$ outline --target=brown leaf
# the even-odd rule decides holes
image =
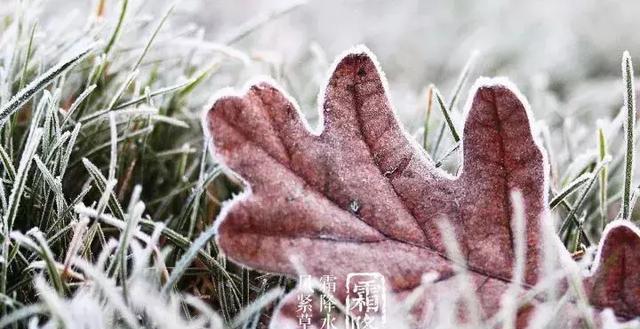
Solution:
[[[464,162],[462,172],[454,178],[437,169],[427,155],[407,137],[396,118],[387,98],[384,83],[374,61],[366,51],[347,55],[338,64],[328,84],[323,103],[324,129],[318,136],[310,132],[292,101],[280,90],[268,83],[253,84],[244,96],[229,96],[218,99],[208,114],[207,125],[212,137],[215,153],[221,161],[245,180],[251,191],[233,202],[219,220],[218,244],[232,260],[260,270],[293,275],[297,273],[291,256],[297,256],[301,266],[312,275],[332,274],[342,279],[350,272],[381,272],[396,292],[416,288],[424,272],[437,271],[444,279],[454,273],[436,223],[447,217],[454,227],[463,253],[482,294],[485,290],[491,305],[486,311],[493,314],[499,297],[493,295],[494,286],[508,282],[512,272],[513,256],[509,192],[514,188],[522,191],[525,203],[527,230],[526,283],[533,284],[537,280],[540,249],[538,227],[546,206],[545,158],[531,133],[527,110],[518,93],[501,80],[482,80],[477,84],[464,129]]]
[[[320,103],[324,121],[319,132],[312,132],[289,97],[272,83],[262,82],[251,85],[243,94],[221,96],[205,116],[205,125],[212,139],[213,150],[218,159],[246,182],[247,191],[228,204],[219,216],[217,242],[227,256],[234,261],[259,270],[295,276],[302,269],[313,276],[332,275],[338,279],[337,298],[344,300],[347,274],[357,272],[378,272],[385,276],[389,289],[402,296],[421,284],[423,273],[436,272],[440,278],[426,294],[434,299],[456,287],[452,278],[456,267],[448,257],[438,223],[446,219],[451,224],[468,268],[468,274],[480,302],[484,318],[494,315],[500,307],[500,299],[511,283],[514,260],[514,238],[511,225],[512,209],[510,194],[513,190],[521,191],[525,212],[526,256],[523,287],[534,285],[541,274],[541,223],[548,218],[547,193],[547,163],[544,153],[533,137],[527,103],[514,86],[504,79],[479,79],[472,89],[465,112],[463,166],[456,178],[438,169],[431,159],[403,130],[387,98],[386,83],[370,53],[362,48],[338,60]],[[596,286],[590,295],[594,305],[639,313],[638,309],[618,301],[604,299]],[[289,294],[275,318],[291,317],[293,296]],[[612,276],[602,267],[592,281]],[[527,310],[517,320],[526,324]]]
[[[585,284],[591,304],[599,308],[611,308],[619,316],[630,318],[640,315],[640,231],[628,221],[618,220],[609,224],[605,230],[595,262],[595,266],[592,276],[586,279]]]

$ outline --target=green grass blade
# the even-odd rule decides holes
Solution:
[[[113,110],[115,108],[116,104],[119,100],[126,90],[135,79],[140,71],[134,71],[130,73],[129,73],[120,87],[116,92],[112,98],[108,106],[106,111],[109,112]]]
[[[121,8],[118,20],[114,29],[105,48],[104,53],[109,54],[116,42],[120,35],[124,20],[127,12],[128,4],[128,0],[121,0]]]
[[[590,179],[587,185],[583,190],[580,196],[574,204],[562,224],[560,230],[560,235],[563,235],[567,229],[574,218],[577,212],[581,207],[587,196],[592,187],[599,176],[598,175],[602,168],[611,161],[611,157],[607,156],[604,160],[598,163],[592,172]],[[573,223],[577,225],[580,223]]]
[[[75,112],[79,107],[93,92],[96,89],[97,85],[93,84],[86,88],[74,101],[65,114],[64,118],[61,124],[61,127],[64,127],[67,121],[72,117]]]
[[[138,228],[138,224],[144,212],[144,203],[140,202],[133,207],[133,212],[129,214],[126,227],[123,233],[120,237],[118,248],[116,250],[116,258],[114,263],[118,267],[125,301],[127,300],[128,293],[127,292],[127,258],[126,256],[129,245],[134,233]]]
[[[600,173],[599,182],[599,208],[601,220],[601,231],[604,231],[604,227],[606,226],[608,213],[607,202],[608,174],[608,166],[604,166]],[[601,125],[597,130],[598,143],[599,157],[599,161],[603,161],[608,154],[606,136],[604,130]]]
[[[28,233],[35,238],[35,242],[38,244],[40,257],[44,260],[46,265],[50,280],[52,281],[57,293],[64,297],[66,288],[58,270],[56,261],[53,253],[48,244],[41,231],[37,230]]]
[[[116,179],[116,175],[118,152],[118,133],[116,124],[116,120],[112,111],[109,116],[110,138],[111,145],[110,150],[110,157],[108,173],[108,180],[112,180]]]
[[[562,201],[568,196],[579,189],[583,184],[593,178],[591,174],[587,173],[580,176],[573,181],[569,184],[557,195],[550,202],[549,206],[551,210],[555,209],[560,203]]]
[[[623,77],[625,88],[625,92],[624,105],[626,109],[626,122],[625,129],[626,133],[625,138],[626,143],[625,164],[625,173],[623,194],[622,203],[622,219],[630,219],[630,208],[631,188],[633,177],[634,145],[635,113],[635,98],[634,77],[632,61],[629,54],[626,50],[623,55],[622,66]]]
[[[70,136],[68,141],[67,146],[62,156],[59,167],[59,174],[62,179],[66,172],[67,166],[71,157],[71,155],[74,149],[76,142],[78,136],[82,125],[79,123],[75,125],[75,126]]]
[[[94,120],[99,117],[103,116],[112,110],[114,111],[124,109],[131,106],[139,104],[146,101],[151,98],[177,91],[187,87],[191,85],[198,77],[194,78],[187,81],[179,83],[178,84],[159,89],[150,93],[148,96],[144,96],[133,99],[122,103],[117,105],[111,109],[108,108],[94,112],[83,117],[78,120],[81,123],[85,124],[90,122]]]
[[[0,143],[0,159],[8,176],[11,180],[14,180],[16,173],[15,168],[9,155],[3,146]]]
[[[9,117],[9,116],[17,111],[38,92],[41,90],[62,74],[75,65],[89,54],[93,50],[94,46],[92,45],[83,49],[72,57],[55,65],[30,83],[22,89],[5,104],[0,107],[0,125],[3,125]]]
[[[435,166],[437,168],[441,167],[446,159],[450,156],[457,150],[458,150],[461,144],[460,142],[457,142],[440,158],[436,161]]]
[[[427,101],[426,114],[423,127],[423,139],[422,144],[424,149],[426,150],[427,148],[428,141],[429,129],[431,114],[433,106],[433,93],[434,85],[432,84],[428,86],[427,95]]]
[[[7,231],[11,231],[13,227],[13,223],[16,217],[21,200],[24,194],[25,185],[28,178],[28,173],[42,137],[43,133],[42,128],[37,128],[31,139],[28,141],[20,161],[15,180],[8,201],[8,210],[3,217],[3,224]]]
[[[37,22],[33,24],[31,31],[28,45],[25,54],[25,59],[23,65],[22,73],[20,77],[20,83],[19,85],[21,90],[24,86],[24,81],[25,81],[29,65],[32,54],[33,43],[37,26]]]
[[[163,16],[146,44],[141,54],[133,66],[132,71],[136,71],[139,67],[151,46],[157,35],[160,30],[164,24],[166,20],[172,13],[175,7],[175,3],[169,6],[169,8]]]
[[[457,102],[459,95],[467,81],[469,77],[471,72],[477,56],[477,52],[473,52],[465,64],[459,76],[455,87],[454,88],[449,104],[446,108],[448,112],[453,111]],[[432,153],[433,157],[436,157],[444,134],[445,124],[443,122],[440,126],[435,144],[433,148]]]
[[[440,93],[436,88],[434,92],[436,100],[443,115],[445,119],[446,124],[453,138],[456,143],[460,141],[460,136],[456,128],[450,115],[450,111],[448,110]],[[434,155],[436,154],[434,150]]]
[[[107,180],[101,172],[92,162],[85,158],[83,158],[82,161],[85,167],[91,176],[94,180],[98,189],[101,193],[105,193],[107,190]],[[123,210],[115,195],[112,191],[109,191],[109,198],[108,204],[109,208],[114,215],[118,218],[122,219],[126,218]]]

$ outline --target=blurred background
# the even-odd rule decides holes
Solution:
[[[639,24],[636,18],[640,3],[605,0],[564,1],[544,0],[525,3],[505,0],[477,1],[419,1],[346,0],[270,1],[248,0],[226,1],[178,0],[172,20],[183,28],[190,26],[203,29],[202,39],[212,42],[222,41],[245,23],[274,14],[264,25],[234,43],[238,49],[281,65],[279,74],[285,74],[294,81],[302,75],[301,71],[310,70],[308,58],[313,57],[322,66],[353,45],[365,44],[377,55],[390,82],[398,105],[411,103],[411,94],[419,93],[429,83],[437,83],[443,91],[453,85],[461,68],[475,50],[479,53],[474,72],[480,75],[507,75],[524,89],[533,84],[548,84],[562,92],[561,97],[568,97],[591,79],[618,79],[620,57],[624,49],[640,54],[640,44],[633,39]],[[44,10],[51,17],[80,15],[96,5],[97,0],[44,0]],[[159,15],[169,1],[153,0],[151,5],[140,4],[141,15]],[[118,15],[118,1],[105,1],[106,15]],[[83,17],[76,16],[69,24],[84,24]],[[273,73],[264,69],[254,68],[250,73]],[[289,8],[285,14],[276,14]],[[1,0],[10,4],[15,1]]]
[[[433,82],[445,92],[455,83],[459,72],[474,51],[478,52],[474,75],[509,75],[522,89],[549,84],[564,100],[596,80],[618,79],[620,57],[624,49],[640,54],[640,44],[633,39],[640,24],[636,18],[640,4],[607,0],[561,1],[548,0],[521,2],[503,0],[479,1],[431,1],[409,0],[401,1],[361,0],[271,1],[246,0],[228,1],[184,0],[178,2],[172,17],[173,23],[183,30],[189,27],[201,28],[203,41],[220,42],[246,24],[264,18],[269,21],[232,44],[238,49],[277,66],[278,72],[271,72],[269,67],[250,67],[245,75],[258,73],[285,75],[301,89],[300,82],[315,70],[324,75],[324,67],[343,51],[356,44],[365,44],[377,55],[388,78],[398,107],[402,104],[402,111],[408,111],[414,95],[423,92],[426,85]],[[51,0],[43,2],[49,17],[81,15],[96,6],[97,0]],[[161,14],[169,1],[152,0],[141,6],[140,18]],[[118,1],[105,1],[106,15],[118,15]],[[84,24],[83,17],[77,16],[71,23]],[[424,97],[417,97],[421,103]]]
[[[564,1],[546,0],[528,2],[500,0],[484,1],[431,1],[409,0],[404,1],[358,0],[263,1],[253,0],[223,1],[184,0],[178,2],[171,19],[175,34],[184,33],[190,29],[198,29],[202,40],[213,43],[223,43],[238,30],[260,21],[265,23],[232,42],[231,46],[249,56],[253,61],[241,69],[233,68],[233,76],[217,77],[211,86],[242,85],[251,75],[266,74],[282,81],[303,106],[312,121],[315,115],[314,104],[319,85],[325,78],[327,68],[337,55],[354,45],[365,44],[376,54],[389,80],[393,101],[405,122],[417,129],[424,114],[426,85],[433,83],[446,95],[450,93],[466,61],[477,51],[476,62],[471,73],[471,82],[478,76],[509,76],[536,105],[537,118],[547,120],[553,126],[565,117],[591,122],[595,128],[595,118],[615,113],[622,102],[620,83],[620,60],[623,50],[628,49],[632,55],[640,53],[640,44],[633,39],[640,24],[636,18],[640,3],[605,0]],[[51,0],[44,2],[44,11],[51,17],[76,17],[68,24],[85,24],[83,13],[97,6],[97,0]],[[139,1],[139,19],[157,19],[169,1]],[[105,15],[118,15],[118,1],[105,1]],[[552,94],[541,96],[543,90],[552,90]],[[559,102],[564,103],[562,108],[553,107]]]

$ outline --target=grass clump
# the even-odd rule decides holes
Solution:
[[[202,50],[197,45],[202,36],[198,28],[175,29],[170,18],[177,5],[169,6],[156,18],[139,14],[147,9],[142,2],[122,0],[118,5],[99,0],[86,17],[86,26],[61,29],[42,27],[37,1],[14,1],[2,18],[0,26],[0,138],[0,196],[2,215],[0,238],[0,327],[52,326],[57,327],[106,327],[221,328],[223,322],[230,323],[247,299],[241,301],[239,296],[253,296],[268,289],[266,277],[262,286],[251,285],[246,271],[225,262],[210,239],[210,225],[222,201],[238,188],[220,176],[220,168],[208,159],[199,116],[211,90],[202,87],[216,78],[217,69],[227,66],[237,72],[248,62],[245,54],[222,44]],[[191,47],[169,47],[171,40],[195,46]]]

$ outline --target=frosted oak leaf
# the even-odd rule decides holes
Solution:
[[[511,284],[514,260],[514,238],[511,225],[512,209],[510,194],[514,189],[521,192],[524,209],[526,253],[522,286],[530,287],[539,281],[542,254],[540,228],[547,215],[547,163],[543,151],[533,136],[528,105],[517,89],[505,79],[479,79],[472,89],[466,106],[463,136],[463,166],[455,177],[436,168],[432,160],[404,131],[389,102],[385,80],[372,54],[362,47],[343,56],[336,64],[320,100],[323,123],[314,132],[304,121],[295,102],[272,82],[257,82],[240,94],[226,93],[217,99],[203,120],[216,158],[244,181],[247,190],[227,204],[217,220],[217,244],[231,260],[259,270],[297,276],[299,267],[312,276],[330,275],[337,278],[336,298],[345,299],[345,280],[350,272],[377,272],[382,274],[393,292],[401,295],[418,286],[424,273],[435,272],[439,277],[435,292],[451,286],[455,267],[448,258],[438,223],[446,217],[453,229],[485,317],[489,317],[499,310],[501,297]],[[286,306],[296,298],[289,295],[278,311],[274,328],[295,327],[293,310]],[[518,322],[525,322],[526,313]]]

